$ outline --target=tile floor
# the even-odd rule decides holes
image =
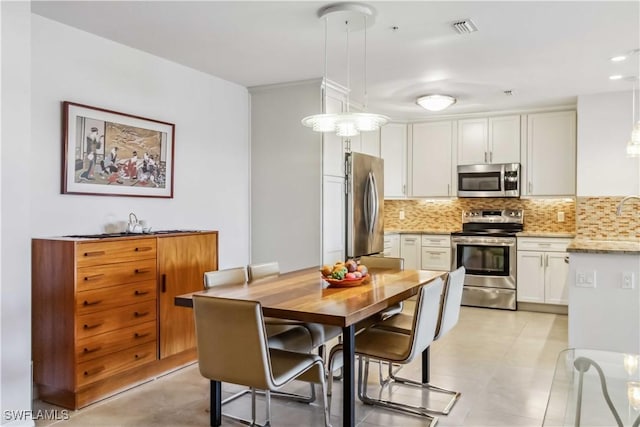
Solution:
[[[558,353],[567,347],[567,316],[521,311],[516,312],[463,307],[458,324],[449,334],[433,344],[431,350],[431,379],[433,384],[462,392],[462,396],[449,415],[439,417],[438,426],[463,426],[467,427],[514,426],[541,427]],[[209,426],[209,383],[199,373],[194,364],[77,411],[70,411],[70,419],[56,422],[37,421],[36,426],[181,426]],[[318,403],[304,404],[272,398],[272,426],[323,426],[322,407]],[[356,419],[359,427],[388,426],[410,427],[428,424],[421,418],[364,405],[356,398]],[[223,411],[250,418],[250,397],[248,395],[225,406]],[[336,427],[341,425],[341,382],[334,383],[331,423]],[[393,395],[415,403],[425,398],[423,392],[396,385],[392,391]],[[417,360],[401,369],[400,376],[419,378],[421,361]],[[372,367],[369,395],[376,395],[377,368]],[[298,383],[288,389],[292,391],[309,392],[308,384]],[[39,401],[34,401],[34,410],[57,408]],[[224,383],[222,392],[230,393],[241,388]],[[234,426],[242,424],[223,419],[223,425]],[[264,414],[264,407],[258,405],[259,421]]]

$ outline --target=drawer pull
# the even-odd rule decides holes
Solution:
[[[150,247],[136,247],[135,250],[136,252],[140,252],[149,251],[153,249]]]
[[[89,376],[97,374],[105,370],[105,366],[101,366],[90,370],[84,371],[84,376]]]
[[[83,326],[84,329],[87,330],[96,328],[102,325],[102,323],[98,323],[98,324],[91,325],[85,324]]]
[[[143,317],[149,314],[148,310],[147,312],[143,312],[141,313],[136,311],[135,313],[134,311],[134,316],[137,317]]]
[[[149,294],[149,291],[141,291],[137,290],[133,293],[138,296],[143,295]]]
[[[105,251],[95,251],[91,252],[85,252],[84,255],[86,257],[96,256],[100,256],[105,255]]]
[[[86,281],[92,280],[103,276],[104,276],[104,274],[95,274],[97,275],[85,276],[84,279]]]
[[[134,355],[135,359],[142,359],[148,356],[149,353],[145,353],[140,355],[138,354],[136,354]]]
[[[97,347],[92,349],[86,348],[84,348],[83,352],[86,354],[92,353],[100,350],[101,348],[102,347]]]
[[[162,274],[162,284],[161,289],[164,294],[166,291],[166,274]]]
[[[551,246],[551,243],[537,243],[538,246],[546,247]]]
[[[134,336],[135,339],[142,338],[150,335],[150,333],[138,334],[140,333],[135,333]]]
[[[135,269],[135,274],[142,274],[147,273],[151,270],[147,269]]]
[[[442,252],[428,252],[428,254],[437,256],[442,254]]]
[[[96,305],[102,302],[102,300],[98,300],[93,302],[90,302],[86,300],[83,303],[84,306],[87,306]]]

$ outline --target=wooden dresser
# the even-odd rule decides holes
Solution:
[[[203,272],[218,269],[218,234],[214,231],[204,231],[98,239],[53,238],[32,240],[32,352],[34,368],[34,379],[40,399],[66,408],[77,409],[154,377],[159,374],[196,360],[195,335],[192,310],[174,306],[174,296],[203,289]]]

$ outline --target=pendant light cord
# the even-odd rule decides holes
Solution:
[[[364,67],[364,92],[363,109],[365,113],[367,110],[368,99],[367,84],[367,16],[368,15],[364,14]]]
[[[347,49],[346,48],[347,79],[347,83],[346,106],[346,112],[349,113],[350,109],[350,90],[351,92],[350,85],[350,60],[349,31],[350,33],[349,25],[349,21],[345,21],[346,27],[346,43]]]
[[[324,71],[323,86],[324,94],[323,99],[323,104],[326,104],[322,111],[326,112],[326,107],[327,85],[327,72],[328,50],[327,46],[328,42],[328,17],[325,17],[324,22]]]

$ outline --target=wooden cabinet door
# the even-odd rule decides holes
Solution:
[[[197,235],[163,237],[158,239],[158,247],[159,301],[159,338],[160,358],[164,358],[195,347],[196,343],[193,311],[187,308],[175,306],[174,301],[175,296],[204,289],[203,280],[204,272],[217,269],[217,233],[205,233]]]
[[[410,178],[410,196],[415,197],[453,196],[452,174],[453,122],[449,121],[440,122],[413,124],[411,146],[412,152]]]

